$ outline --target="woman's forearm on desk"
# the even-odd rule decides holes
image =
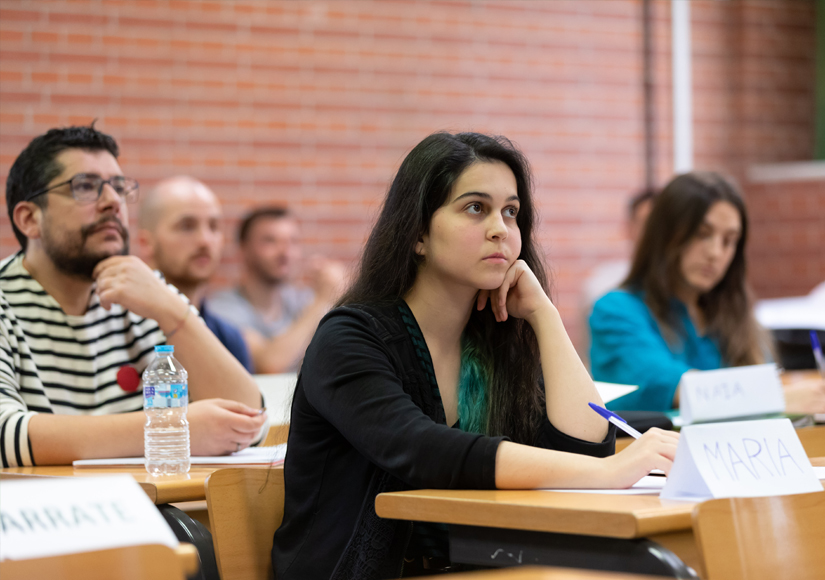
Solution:
[[[145,418],[143,411],[122,414],[95,416],[80,416],[58,415],[41,413],[33,416],[29,422],[28,431],[33,458],[36,465],[53,465],[70,464],[73,460],[112,457],[130,457],[143,455],[143,425]]]
[[[495,475],[496,487],[500,489],[529,489],[552,488],[592,489],[599,488],[627,488],[655,469],[661,469],[667,474],[672,466],[679,438],[678,434],[654,428],[649,430],[620,453],[609,457],[597,458],[585,455],[549,450],[503,441],[497,449]]]
[[[497,489],[575,488],[601,487],[600,482],[593,482],[600,469],[602,460],[594,457],[543,449],[504,441],[499,445],[496,456],[495,480]]]

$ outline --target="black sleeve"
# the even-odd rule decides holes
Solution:
[[[360,453],[372,463],[415,488],[495,489],[495,458],[498,445],[503,439],[462,432],[434,422],[417,406],[403,389],[399,373],[410,373],[414,369],[395,369],[390,351],[371,326],[374,322],[368,315],[349,309],[332,311],[322,322],[307,350],[302,369],[302,384],[308,403],[327,421]]]
[[[539,428],[534,446],[554,450],[574,453],[596,457],[605,457],[615,454],[616,427],[610,423],[608,432],[604,440],[598,443],[589,442],[567,435],[552,425],[546,414],[542,412],[542,420]]]

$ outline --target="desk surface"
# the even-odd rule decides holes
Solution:
[[[656,580],[659,576],[642,575],[595,571],[552,567],[535,567],[525,566],[523,567],[510,567],[502,569],[463,573],[450,574],[450,580],[590,580]],[[422,580],[425,577],[418,577]]]
[[[3,468],[0,472],[0,478],[27,477],[96,477],[117,474],[129,474],[137,481],[152,501],[156,504],[162,504],[174,502],[205,500],[205,481],[208,475],[224,466],[211,466],[207,467],[193,466],[187,476],[175,476],[153,477],[148,474],[143,467],[127,468],[123,467],[101,468],[90,468],[76,469],[70,466],[48,466]]]
[[[692,512],[695,502],[663,500],[654,495],[622,495],[552,492],[537,490],[418,490],[380,494],[376,499],[376,513],[385,518],[573,534],[630,539],[660,534],[692,530]],[[812,465],[825,465],[825,458],[813,458]]]
[[[421,490],[381,494],[376,499],[376,512],[380,517],[398,519],[575,534],[631,539],[691,528],[691,515],[695,502],[666,501],[652,495],[617,495],[551,492],[536,490],[517,491],[511,490],[480,491],[476,490]]]

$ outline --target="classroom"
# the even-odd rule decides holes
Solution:
[[[0,0],[0,163],[6,211],[0,214],[0,576],[4,578],[246,579],[445,577],[575,580],[824,578],[825,569],[825,238],[825,0]]]

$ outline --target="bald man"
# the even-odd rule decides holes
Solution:
[[[222,343],[243,365],[251,373],[252,363],[246,343],[237,327],[210,312],[205,301],[207,284],[219,265],[224,241],[221,225],[222,215],[220,204],[213,192],[201,182],[188,176],[179,176],[163,180],[143,196],[138,217],[138,245],[140,256],[153,268],[162,272],[167,280],[189,298],[190,302],[198,307],[203,320]]]

